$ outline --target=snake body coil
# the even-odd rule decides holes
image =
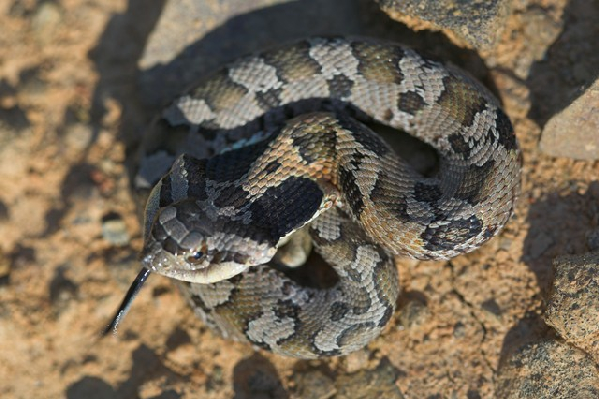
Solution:
[[[510,121],[491,94],[462,71],[425,58],[407,47],[367,40],[315,38],[238,60],[171,103],[153,126],[138,181],[154,187],[148,199],[143,265],[150,270],[178,280],[194,308],[225,336],[242,339],[281,354],[306,358],[345,354],[362,347],[379,334],[393,314],[399,290],[393,254],[423,259],[444,259],[475,249],[498,232],[512,214],[519,181],[519,152]],[[382,139],[363,124],[371,121],[407,132],[432,146],[439,152],[439,173],[426,179],[412,170]],[[302,286],[268,264],[277,261],[294,267],[306,260],[306,251],[296,251],[307,235],[322,258],[334,268],[339,278],[333,287],[320,289]],[[166,137],[178,158],[154,144]],[[283,261],[289,253],[297,261]]]

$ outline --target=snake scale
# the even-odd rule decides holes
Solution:
[[[305,358],[346,354],[359,349],[378,336],[393,314],[400,289],[393,255],[403,255],[418,259],[444,259],[473,250],[498,233],[512,214],[519,186],[519,151],[511,123],[491,93],[461,70],[424,57],[408,47],[369,39],[323,38],[312,38],[240,59],[189,90],[165,108],[152,126],[137,182],[152,188],[146,207],[145,240],[142,256],[143,269],[109,329],[114,330],[150,271],[176,279],[195,310],[225,337],[244,340],[279,354]],[[432,146],[439,154],[439,171],[434,177],[424,177],[417,173],[365,124],[373,122],[402,130]],[[311,246],[337,272],[337,282],[323,289],[301,285],[273,263],[294,267],[304,264]]]

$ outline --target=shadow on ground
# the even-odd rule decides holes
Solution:
[[[529,208],[527,217],[530,227],[524,243],[524,251],[522,259],[535,274],[542,292],[547,292],[553,280],[552,262],[555,257],[568,254],[581,254],[587,251],[585,234],[594,227],[599,214],[599,180],[590,184],[587,190],[583,193],[575,192],[563,195],[556,193],[549,193],[546,197],[531,204]]]
[[[582,93],[584,88],[589,87],[599,75],[599,43],[596,39],[599,35],[599,1],[571,0],[565,10],[562,18],[564,29],[554,43],[548,49],[544,58],[534,63],[530,70],[526,83],[530,90],[531,107],[528,114],[529,118],[536,121],[542,128],[550,118],[572,103]]]
[[[276,398],[285,399],[290,397],[282,385],[275,367],[269,360],[257,353],[238,362],[234,368],[234,399],[249,399],[257,397],[266,398]]]
[[[95,399],[104,399],[108,398],[121,399],[138,398],[138,388],[146,382],[158,377],[168,380],[181,380],[178,375],[162,363],[161,358],[148,347],[142,344],[132,354],[132,367],[128,378],[115,388],[100,378],[93,376],[85,376],[78,381],[69,386],[66,391],[66,399],[78,399],[82,398]],[[177,392],[171,389],[166,389],[157,396],[154,396],[150,399],[176,399],[182,397]]]

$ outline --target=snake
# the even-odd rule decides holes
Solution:
[[[238,59],[196,84],[165,107],[149,128],[136,184],[148,189],[141,260],[142,269],[106,331],[114,331],[150,272],[174,279],[198,315],[225,338],[244,341],[277,354],[301,358],[344,355],[356,351],[378,337],[392,319],[400,291],[395,259],[398,255],[422,260],[447,259],[476,249],[499,232],[512,215],[519,190],[520,152],[511,122],[494,95],[465,71],[421,54],[408,46],[367,38],[313,37]],[[419,173],[374,130],[380,125],[404,132],[431,146],[438,154],[438,170],[430,175]],[[335,277],[329,285],[308,284],[293,278],[293,272],[322,261],[334,270]]]

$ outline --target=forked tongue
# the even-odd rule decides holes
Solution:
[[[144,267],[142,268],[128,290],[112,320],[104,329],[101,334],[104,338],[111,330],[114,335],[117,335],[117,330],[120,323],[130,309],[132,302],[139,292],[150,274],[150,270]]]

